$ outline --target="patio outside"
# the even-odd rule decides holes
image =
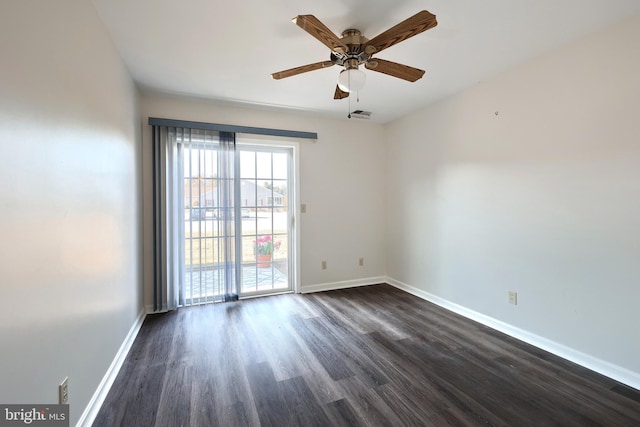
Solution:
[[[238,289],[241,294],[250,294],[256,292],[283,291],[289,288],[288,267],[288,255],[287,213],[286,208],[266,209],[243,209],[241,221],[242,237],[241,282]],[[195,303],[211,301],[222,293],[224,276],[224,259],[222,243],[222,225],[224,221],[212,216],[202,219],[190,217],[189,209],[185,217],[185,297]],[[255,250],[256,236],[269,236],[278,245],[278,249],[274,251],[272,259],[266,263],[257,262]],[[235,256],[228,262],[235,263]]]

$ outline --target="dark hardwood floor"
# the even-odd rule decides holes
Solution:
[[[285,295],[188,308],[161,315],[148,316],[93,426],[419,426],[640,426],[640,392],[467,319],[387,285],[367,287],[305,295]]]

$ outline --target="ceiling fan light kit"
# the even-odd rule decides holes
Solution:
[[[434,27],[437,25],[436,16],[427,11],[423,10],[394,26],[370,40],[364,37],[358,29],[346,29],[339,38],[319,20],[314,15],[299,15],[291,21],[297,25],[322,43],[330,49],[330,60],[318,62],[278,72],[272,74],[273,79],[280,79],[315,70],[337,65],[345,68],[339,74],[333,99],[342,99],[348,97],[350,93],[357,92],[364,87],[366,76],[359,68],[361,64],[367,69],[412,82],[418,81],[426,71],[378,58],[373,59],[372,55],[376,54],[387,48]]]
[[[342,91],[350,93],[360,91],[364,86],[366,79],[365,73],[356,68],[349,68],[340,72],[338,79],[338,86]]]

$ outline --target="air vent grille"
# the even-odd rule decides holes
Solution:
[[[366,119],[370,119],[370,117],[372,113],[368,111],[360,110],[355,110],[349,115],[353,118]]]

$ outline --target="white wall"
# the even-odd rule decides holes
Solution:
[[[470,89],[450,99],[387,126],[388,187],[387,234],[388,275],[395,280],[614,365],[640,376],[640,331],[637,324],[640,300],[640,150],[638,121],[640,114],[640,15],[632,19],[588,37]],[[518,306],[508,305],[507,290],[518,291]]]
[[[318,132],[318,141],[300,140],[299,145],[300,202],[307,204],[307,213],[300,215],[301,269],[301,292],[335,286],[337,282],[367,283],[372,279],[378,279],[385,275],[384,224],[385,189],[384,174],[384,135],[382,126],[354,119],[334,120],[319,119],[312,115],[285,111],[276,112],[259,109],[238,108],[195,99],[148,93],[143,95],[141,101],[144,121],[143,132],[144,159],[145,235],[152,236],[151,223],[151,165],[150,158],[151,128],[146,124],[149,117],[153,117],[313,132]],[[148,244],[145,248],[145,299],[147,306],[152,305],[151,282],[151,248]],[[327,260],[327,270],[321,270],[321,260]],[[358,266],[359,257],[365,257],[365,266]]]
[[[21,0],[1,2],[0,11],[0,190],[0,287],[2,306],[0,313],[0,340],[2,344],[0,371],[0,403],[58,403],[57,385],[65,376],[69,377],[72,426],[78,420],[142,308],[141,282],[140,197],[140,130],[136,90],[90,2],[82,0],[63,0],[57,1]]]

